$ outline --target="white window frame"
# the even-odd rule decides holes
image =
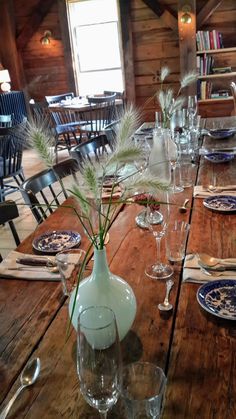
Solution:
[[[67,12],[69,28],[70,36],[72,57],[74,73],[76,92],[79,96],[80,92],[80,84],[81,86],[80,79],[82,74],[90,73],[108,72],[117,70],[121,70],[122,83],[123,85],[121,91],[125,90],[124,89],[124,77],[123,56],[122,51],[121,32],[119,14],[118,15],[118,20],[109,20],[105,22],[80,25],[76,27],[71,20],[70,12],[69,8],[71,3],[78,3],[84,1],[91,1],[89,0],[67,0]],[[110,23],[116,23],[117,27],[118,37],[118,44],[120,59],[120,66],[99,68],[100,69],[81,70],[81,64],[79,60],[78,52],[76,43],[77,39],[76,31],[77,27],[85,27],[97,25],[108,24]],[[116,89],[102,89],[105,90],[118,90]]]

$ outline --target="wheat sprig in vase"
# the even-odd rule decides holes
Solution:
[[[80,210],[77,214],[86,234],[89,238],[91,243],[84,260],[79,274],[77,287],[73,291],[70,297],[69,308],[70,318],[75,328],[77,328],[77,319],[80,312],[87,307],[97,305],[102,305],[110,307],[116,315],[120,340],[124,337],[132,325],[136,312],[136,299],[133,290],[125,280],[110,272],[107,261],[105,243],[106,237],[112,223],[117,206],[132,201],[132,197],[138,192],[145,192],[157,196],[159,190],[165,190],[166,186],[150,173],[140,173],[136,170],[130,175],[124,176],[121,184],[118,176],[122,167],[141,158],[144,152],[141,145],[136,145],[132,138],[140,123],[139,113],[130,105],[122,115],[116,129],[114,141],[113,151],[103,158],[101,162],[83,161],[79,183],[70,185],[69,191],[79,203]],[[51,135],[45,124],[31,121],[27,125],[27,136],[32,147],[36,150],[47,166],[53,168],[54,160]],[[92,247],[94,248],[94,263],[92,272],[89,277],[82,279],[82,274]],[[112,170],[110,190],[105,203],[103,196],[104,186]],[[121,194],[117,200],[116,196],[118,186]]]

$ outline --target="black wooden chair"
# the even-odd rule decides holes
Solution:
[[[116,138],[117,130],[119,126],[120,119],[115,121],[114,121],[106,126],[105,125],[104,132],[104,136],[105,134],[109,145],[112,151],[114,149]]]
[[[115,104],[116,94],[109,96],[100,96],[88,97],[88,103],[91,105],[87,112],[88,118],[88,123],[85,125],[81,125],[80,129],[82,133],[86,133],[87,137],[90,139],[99,135],[103,133],[105,126],[109,124],[116,119],[116,115]]]
[[[52,133],[55,138],[55,149],[56,159],[58,162],[58,150],[69,149],[72,147],[71,140],[72,138],[77,144],[78,142],[76,135],[78,128],[79,122],[76,124],[69,119],[69,115],[68,118],[63,111],[63,108],[56,111],[50,109],[48,105],[45,100],[45,102],[40,102],[30,103],[30,107],[33,119],[36,121],[40,122],[40,120],[47,120],[49,128],[52,130]],[[68,119],[70,121],[68,124]]]
[[[104,153],[108,154],[110,146],[106,136],[104,135],[100,135],[89,141],[83,143],[77,146],[71,148],[70,153],[71,157],[77,160],[79,167],[83,166],[83,163],[88,159],[92,164],[94,161],[99,162],[101,158],[101,156],[105,154]]]
[[[47,169],[27,179],[21,186],[21,191],[24,201],[30,208],[37,222],[40,223],[62,203],[68,196],[62,179],[70,175],[72,175],[76,181],[76,173],[79,169],[77,161],[73,159],[67,159],[57,164],[51,169]],[[59,192],[55,193],[55,188],[57,185],[59,189]]]
[[[25,179],[23,170],[22,163],[23,150],[25,142],[22,134],[22,130],[24,130],[25,122],[20,124],[13,126],[15,127],[0,128],[0,202],[5,200],[5,196],[19,189],[19,187],[24,180]]]
[[[71,99],[75,98],[74,97],[74,93],[72,92],[68,92],[70,93],[59,94],[61,95],[49,96],[45,96],[45,98],[46,102],[50,105],[51,104],[59,103],[64,100]]]
[[[15,241],[17,247],[20,243],[20,240],[14,224],[13,219],[16,219],[19,215],[17,206],[15,202],[11,200],[6,200],[8,201],[1,202],[0,205],[0,225],[7,223],[8,223]],[[0,262],[2,261],[2,257],[0,253]]]

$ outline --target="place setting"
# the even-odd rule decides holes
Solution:
[[[216,258],[204,253],[187,254],[184,262],[182,282],[187,282],[200,283],[211,282],[217,279],[236,280],[236,259],[234,258],[220,259],[222,258]]]

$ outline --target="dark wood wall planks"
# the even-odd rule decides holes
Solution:
[[[171,29],[166,18],[157,16],[142,0],[130,0],[131,15],[132,45],[134,76],[134,84],[136,104],[143,109],[144,119],[153,120],[157,106],[154,96],[159,87],[157,76],[161,67],[166,64],[170,67],[171,75],[168,79],[170,87],[177,91],[180,75],[179,44],[178,32]],[[58,0],[56,0],[36,31],[21,52],[21,57],[29,96],[39,101],[46,95],[62,93],[71,90],[71,74],[67,72],[67,61],[64,51],[60,26]],[[225,46],[236,46],[236,0],[224,0],[200,29],[205,30],[217,29],[222,32]],[[19,35],[40,0],[13,0],[16,25],[16,37]],[[161,7],[168,7],[168,11],[177,18],[178,0],[158,0]],[[50,30],[53,36],[50,46],[44,46],[39,42],[45,30]],[[230,54],[222,58],[225,66],[234,61],[234,67],[236,63],[234,54]],[[206,5],[206,0],[196,0],[197,13]],[[20,86],[13,86],[14,89]]]

